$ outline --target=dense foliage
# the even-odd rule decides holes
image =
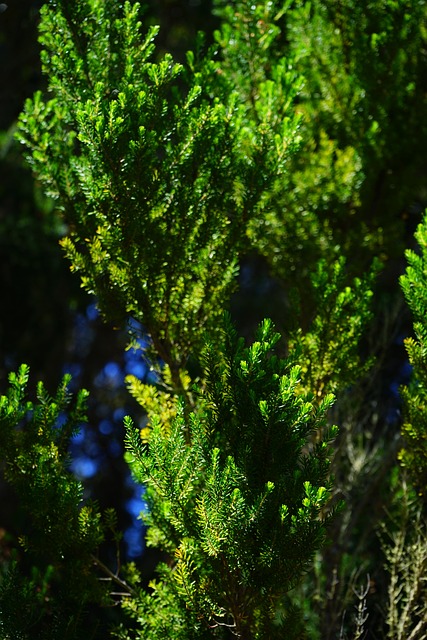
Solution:
[[[125,418],[126,460],[147,506],[142,514],[148,546],[157,550],[158,566],[147,587],[141,566],[121,562],[119,530],[114,512],[88,500],[69,467],[69,442],[84,422],[86,391],[72,399],[67,376],[52,398],[40,382],[34,402],[27,398],[28,366],[9,376],[9,388],[0,401],[0,436],[3,476],[18,498],[16,539],[2,561],[0,584],[0,627],[3,638],[177,638],[313,639],[378,637],[423,639],[427,633],[425,505],[426,452],[426,218],[419,226],[401,285],[414,319],[415,337],[405,340],[414,376],[402,392],[404,419],[401,426],[399,400],[393,391],[403,380],[405,352],[392,359],[402,331],[409,332],[398,277],[424,199],[427,5],[401,0],[338,3],[317,1],[215,2],[208,23],[218,28],[193,38],[188,53],[166,51],[168,43],[137,1],[55,0],[41,6],[39,32],[42,67],[47,86],[25,102],[16,137],[24,144],[26,157],[48,200],[42,200],[68,259],[107,322],[120,329],[131,326],[130,342],[152,373],[150,381],[135,373],[125,380],[144,417]],[[272,302],[278,333],[271,321],[245,314],[260,292],[245,293],[245,278],[262,263],[267,266],[257,288],[281,293]]]

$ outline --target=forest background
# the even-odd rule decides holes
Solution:
[[[306,79],[294,101],[303,114],[301,153],[289,161],[286,195],[280,194],[283,215],[251,229],[251,246],[241,253],[237,290],[232,294],[230,310],[239,334],[252,341],[259,321],[270,316],[283,337],[302,331],[302,348],[313,354],[307,383],[320,398],[326,388],[339,394],[329,419],[340,428],[334,463],[335,497],[344,499],[347,505],[329,526],[330,543],[317,553],[313,566],[290,599],[304,621],[303,630],[289,618],[287,637],[340,638],[378,637],[423,638],[427,628],[424,582],[427,559],[420,480],[414,493],[407,489],[397,459],[402,445],[401,430],[405,415],[400,388],[409,383],[411,371],[404,339],[413,333],[412,319],[398,280],[407,267],[404,249],[417,247],[414,235],[427,199],[425,186],[426,26],[426,5],[400,2],[362,3],[295,3],[301,13],[288,30],[300,43],[298,72]],[[109,566],[119,547],[121,561],[134,560],[144,583],[150,579],[159,552],[145,548],[142,526],[137,517],[144,504],[140,486],[133,481],[123,457],[123,418],[128,414],[143,425],[144,413],[125,387],[126,375],[154,384],[156,375],[138,351],[126,350],[129,329],[135,333],[141,327],[136,321],[118,331],[116,322],[104,323],[96,308],[96,301],[80,289],[78,277],[71,272],[57,241],[67,232],[67,225],[23,162],[22,147],[13,135],[26,98],[47,85],[40,68],[37,34],[39,3],[23,1],[12,3],[0,16],[3,79],[0,104],[1,153],[0,256],[3,303],[0,331],[2,393],[7,389],[8,374],[25,361],[31,367],[29,393],[34,395],[37,379],[54,391],[65,371],[72,373],[71,390],[89,389],[87,425],[71,440],[71,469],[84,483],[85,498],[96,498],[101,510],[115,508],[117,515],[110,540],[102,543],[99,557]],[[167,51],[183,63],[187,49],[194,47],[197,30],[204,30],[209,42],[220,23],[209,2],[152,2],[146,12],[146,25],[159,24],[157,58]],[[23,514],[16,506],[17,495],[3,482],[1,486],[1,561],[6,568],[21,553],[19,543]],[[94,604],[68,635],[77,638],[82,625],[98,621],[94,636],[122,623],[118,607],[95,608]],[[21,629],[22,637],[29,633],[53,634],[54,605],[45,605],[41,621],[31,619],[32,631]],[[316,339],[310,325],[322,304],[323,312]],[[326,271],[318,271],[317,288],[311,284],[321,258],[326,259]],[[358,344],[348,339],[348,316],[355,317],[352,336]],[[304,31],[304,12],[315,36]],[[322,360],[315,362],[320,350],[316,340],[323,340]],[[332,337],[324,320],[334,318]],[[42,582],[49,602],[49,578]],[[116,531],[124,531],[123,539],[115,541]]]

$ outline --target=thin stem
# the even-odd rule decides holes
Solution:
[[[101,560],[92,554],[91,557],[96,566],[102,570],[111,580],[117,584],[129,595],[136,595],[136,591],[116,574],[111,571]]]

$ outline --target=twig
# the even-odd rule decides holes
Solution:
[[[135,595],[135,590],[130,586],[116,574],[111,571],[100,559],[93,555],[90,555],[93,561],[108,577],[122,588],[126,593],[126,595]]]

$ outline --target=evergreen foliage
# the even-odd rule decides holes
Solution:
[[[193,349],[200,346],[202,331],[214,330],[234,283],[238,257],[245,238],[245,231],[273,177],[281,172],[287,156],[287,140],[295,127],[288,101],[279,105],[271,88],[257,102],[257,120],[248,120],[245,104],[221,77],[221,68],[209,58],[199,61],[196,54],[188,53],[188,68],[176,63],[168,53],[157,63],[154,57],[156,28],[151,28],[146,36],[142,36],[139,3],[64,3],[42,9],[41,34],[43,70],[48,76],[53,98],[45,101],[40,93],[27,102],[20,124],[20,138],[33,149],[29,161],[53,197],[58,198],[72,229],[62,243],[75,269],[81,272],[83,287],[95,294],[103,315],[120,325],[129,314],[143,323],[151,337],[157,354],[169,365],[176,384],[180,385],[177,373]],[[283,86],[292,92],[292,77]],[[67,55],[56,55],[59,48]]]
[[[155,586],[150,605],[143,599],[142,608],[150,606],[152,613],[140,613],[142,618],[155,621],[145,624],[143,637],[159,639],[163,631],[153,613],[158,610],[165,591],[174,601],[167,627],[174,627],[173,618],[178,615],[183,622],[187,617],[200,638],[206,629],[218,630],[218,637],[223,637],[222,627],[230,628],[240,638],[281,638],[287,622],[275,621],[275,613],[283,596],[294,586],[324,539],[326,525],[331,515],[324,511],[330,493],[328,444],[336,433],[335,428],[325,428],[325,415],[334,398],[327,395],[319,406],[299,386],[299,368],[274,356],[272,350],[280,337],[266,320],[258,330],[255,342],[248,349],[238,340],[229,322],[225,326],[222,349],[209,343],[204,353],[206,385],[198,415],[187,417],[181,404],[170,428],[153,416],[147,441],[142,441],[139,430],[128,421],[128,442],[131,454],[131,467],[137,479],[147,487],[149,541],[163,547],[176,561],[172,569],[164,567],[162,584]]]
[[[5,638],[59,638],[104,637],[191,640],[238,637],[249,639],[363,637],[371,586],[355,588],[361,571],[373,564],[374,531],[385,512],[376,495],[390,494],[389,477],[396,455],[383,432],[369,452],[358,442],[372,439],[379,413],[364,386],[376,353],[368,343],[378,266],[401,251],[408,195],[419,197],[427,131],[423,117],[426,97],[426,3],[403,0],[341,3],[297,0],[252,2],[214,0],[214,11],[220,23],[209,48],[201,35],[182,63],[155,46],[158,28],[146,23],[140,3],[93,0],[51,0],[42,7],[40,25],[41,61],[49,85],[26,102],[17,129],[31,168],[60,213],[64,228],[62,245],[85,290],[95,295],[103,316],[117,327],[141,327],[151,346],[142,355],[156,371],[151,385],[134,375],[127,378],[128,389],[147,414],[139,424],[126,417],[126,459],[145,496],[147,511],[142,514],[148,543],[162,559],[147,589],[135,564],[109,569],[110,558],[101,560],[99,547],[111,531],[116,544],[120,538],[114,514],[84,499],[82,486],[67,469],[69,440],[84,419],[86,391],[70,398],[67,376],[52,398],[39,383],[36,402],[27,401],[28,366],[11,375],[9,390],[0,400],[0,441],[4,476],[19,498],[19,510],[26,513],[19,539],[0,576],[0,630]],[[415,338],[406,342],[415,377],[404,392],[406,449],[399,455],[421,494],[425,486],[426,293],[427,218],[416,234],[421,253],[407,252],[409,266],[400,283],[415,318]],[[225,312],[236,287],[241,257],[256,252],[263,255],[287,292],[283,337],[264,319],[247,345]],[[425,528],[420,517],[415,538],[406,535],[404,518],[386,553],[391,584],[380,629],[391,628],[415,585],[423,585]],[[415,583],[406,575],[404,598],[393,589],[411,555],[400,548],[414,539],[419,561]],[[110,616],[97,626],[96,613],[115,601],[123,605]],[[356,594],[355,624],[346,622],[346,609],[355,606],[348,594]],[[340,492],[350,503],[342,518],[337,517]],[[408,613],[404,629],[420,630]],[[333,546],[324,546],[332,526]],[[389,347],[391,329],[380,347]],[[337,416],[345,429],[338,435]]]
[[[413,250],[406,250],[408,265],[405,273],[400,280],[405,297],[413,315],[414,323],[414,337],[408,337],[405,341],[410,363],[413,368],[413,377],[410,385],[402,390],[402,395],[405,405],[405,420],[401,430],[405,441],[405,447],[400,453],[400,459],[404,467],[408,469],[419,492],[424,495],[427,484],[426,466],[427,460],[427,446],[426,442],[427,430],[426,416],[427,404],[427,218],[424,217],[423,223],[419,225],[415,237],[418,243],[419,249],[418,253]]]
[[[276,30],[275,45],[268,50],[268,65],[273,67],[284,55],[304,81],[295,106],[301,117],[300,134],[304,142],[290,160],[286,186],[279,181],[274,189],[276,205],[268,210],[260,223],[251,227],[255,242],[278,274],[292,285],[297,274],[302,271],[308,273],[315,257],[323,257],[329,261],[341,253],[352,258],[353,267],[362,264],[365,269],[373,253],[383,257],[400,255],[404,248],[404,223],[409,214],[408,205],[422,185],[427,131],[423,116],[426,106],[427,58],[425,54],[426,37],[426,3],[403,0],[380,2],[338,2],[326,0],[264,3],[272,10],[276,22],[261,26]],[[244,3],[228,3],[230,12],[239,4],[244,15]],[[258,53],[253,47],[254,67],[258,68]]]
[[[88,503],[82,507],[82,486],[67,469],[69,439],[85,418],[86,392],[81,390],[74,401],[66,389],[70,378],[66,376],[54,396],[50,397],[42,384],[38,384],[36,404],[25,398],[29,372],[24,364],[16,374],[11,372],[8,394],[0,398],[0,448],[2,452],[2,468],[5,478],[18,496],[22,522],[19,540],[21,550],[19,563],[12,558],[9,566],[3,566],[0,590],[0,628],[3,638],[75,637],[76,630],[81,624],[81,613],[90,602],[107,601],[108,595],[94,575],[91,556],[105,536],[96,506]]]
[[[347,277],[344,257],[329,265],[323,260],[319,261],[311,278],[316,314],[306,332],[300,329],[290,338],[289,347],[299,351],[298,360],[302,368],[303,378],[307,388],[321,398],[327,393],[347,388],[368,371],[373,361],[362,362],[359,346],[364,331],[372,318],[371,301],[373,293],[372,287],[380,268],[380,263],[376,262],[364,278],[355,278],[350,286],[346,284]]]

